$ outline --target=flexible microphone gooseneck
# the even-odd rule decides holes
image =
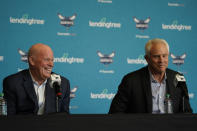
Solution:
[[[176,86],[177,88],[181,88],[182,92],[182,109],[184,113],[185,111],[185,98],[189,97],[188,96],[188,92],[186,88],[186,81],[183,75],[181,74],[177,74],[176,77]]]
[[[56,112],[59,112],[59,98],[60,100],[62,95],[61,86],[61,79],[60,75],[58,75],[54,73],[52,73],[51,76],[50,80],[50,84],[51,88],[53,88],[55,92],[56,96]]]

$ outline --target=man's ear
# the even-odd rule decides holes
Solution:
[[[144,58],[147,59],[147,55],[144,55]]]
[[[148,64],[149,59],[148,55],[144,55],[144,57]]]
[[[34,58],[30,56],[28,59],[30,65],[35,65],[35,63],[33,59]]]

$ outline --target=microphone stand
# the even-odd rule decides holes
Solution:
[[[182,104],[183,107],[182,108],[184,114],[186,110],[185,111],[185,106],[188,106],[186,105],[185,104],[185,97],[187,100],[188,95],[185,83],[180,83],[180,85],[179,85],[182,89],[182,102],[183,106]]]
[[[54,85],[56,96],[56,112],[59,112],[59,100],[61,97],[61,87],[57,84],[59,83],[55,82]]]
[[[183,99],[182,97],[183,100],[183,104],[182,102],[183,106],[183,114],[185,111],[185,96],[183,94]]]
[[[187,91],[185,87],[181,87],[183,88],[183,94],[182,98],[183,104],[182,102],[183,106],[183,114],[185,111],[185,98],[188,96]]]
[[[59,98],[60,97],[56,96],[56,112],[59,112]]]

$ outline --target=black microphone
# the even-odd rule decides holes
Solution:
[[[55,89],[56,96],[59,98],[61,98],[62,94],[61,89],[61,87],[57,81],[56,80],[53,84],[53,88]]]
[[[61,92],[62,88],[61,90],[61,79],[60,75],[53,73],[52,72],[50,80],[50,84],[51,88],[54,88],[56,96],[60,98],[61,98],[62,93]]]
[[[176,82],[176,87],[179,88],[180,88],[184,91],[182,93],[183,95],[184,96],[188,96],[188,92],[186,86],[187,88],[186,83],[186,81],[184,77],[185,76],[181,74],[177,74],[176,77],[175,82],[176,80],[175,84]]]
[[[59,112],[59,99],[61,99],[62,94],[61,89],[62,91],[61,86],[61,79],[60,75],[53,73],[52,72],[50,80],[50,84],[51,88],[54,88],[56,96],[56,112]]]
[[[186,84],[186,81],[183,74],[177,74],[175,80],[176,86],[174,87],[179,88],[180,88],[182,92],[182,108],[183,112],[187,111],[185,109],[185,99],[189,99],[188,92]]]

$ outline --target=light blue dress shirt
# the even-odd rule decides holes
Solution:
[[[160,83],[155,80],[151,72],[149,70],[150,76],[151,87],[152,93],[152,113],[155,114],[160,114],[165,113],[164,108],[164,103],[166,91],[166,79],[167,77],[165,73],[165,76],[162,82]]]

